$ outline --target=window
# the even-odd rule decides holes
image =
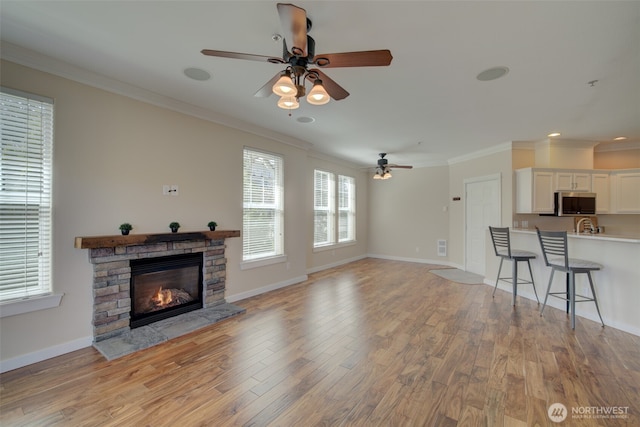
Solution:
[[[4,301],[46,294],[51,291],[51,196],[53,129],[53,100],[5,88],[0,90],[0,131],[2,135],[0,145],[0,300]]]
[[[276,155],[245,148],[243,164],[243,260],[247,261],[279,256],[283,255],[283,160],[281,156]]]
[[[335,243],[334,220],[334,208],[335,204],[334,197],[334,174],[318,170],[315,170],[314,175],[314,246],[321,246]]]
[[[355,241],[355,178],[338,174],[337,184],[332,173],[318,170],[314,170],[314,248],[333,245],[337,242],[342,243]]]
[[[355,241],[355,179],[352,177],[344,176],[340,175],[338,181],[338,205],[339,213],[338,222],[339,236],[338,241],[340,242]]]

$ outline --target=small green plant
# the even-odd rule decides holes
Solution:
[[[181,225],[177,222],[171,222],[169,225],[169,227],[172,231],[173,232],[177,232]]]
[[[119,226],[122,235],[128,235],[130,231],[131,230],[133,229],[132,225],[128,223],[124,223]]]
[[[211,231],[214,231],[217,225],[218,224],[214,221],[210,221],[207,225]]]

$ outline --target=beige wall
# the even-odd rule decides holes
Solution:
[[[437,257],[437,239],[448,239],[449,213],[442,208],[448,208],[448,174],[446,166],[437,166],[393,171],[393,178],[386,180],[373,180],[370,176],[368,181],[369,191],[369,253],[376,256],[422,261],[447,261],[448,257]]]
[[[179,221],[182,225],[181,231],[204,230],[209,220],[217,220],[220,229],[242,229],[242,152],[244,145],[284,155],[285,181],[285,248],[289,262],[241,271],[241,238],[228,239],[227,255],[228,261],[227,298],[232,299],[302,280],[306,277],[308,257],[314,266],[327,262],[309,255],[310,203],[309,171],[312,167],[306,150],[141,102],[8,62],[2,61],[2,85],[55,99],[54,197],[53,232],[54,245],[53,278],[54,292],[65,294],[60,307],[0,319],[0,361],[53,355],[88,345],[92,338],[92,269],[86,250],[73,248],[75,236],[118,234],[119,223],[130,222],[134,227],[133,233],[168,231],[169,221]],[[362,243],[331,257],[333,261],[366,255],[365,229],[358,228]],[[366,228],[366,184],[360,180],[358,224]],[[179,197],[162,196],[162,184],[179,184]],[[340,172],[356,176],[362,171],[339,165]]]
[[[630,150],[608,151],[596,151],[594,154],[594,169],[627,169],[640,168],[640,149],[628,149]]]

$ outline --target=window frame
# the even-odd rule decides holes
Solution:
[[[5,261],[11,268],[5,277],[0,277],[0,303],[2,307],[1,317],[58,306],[62,295],[52,295],[53,283],[52,277],[53,227],[52,207],[54,127],[55,111],[53,99],[5,87],[0,87],[2,128],[3,139],[0,143],[0,211],[6,221],[3,235],[10,237],[0,242],[6,245],[4,249],[0,246],[0,264]],[[23,249],[19,259],[24,259],[23,270],[15,262],[16,238],[25,239],[16,241]],[[14,224],[22,218],[24,222],[13,228],[6,224]],[[24,209],[24,216],[17,210],[21,205]],[[24,285],[17,283],[24,279]],[[31,248],[37,246],[35,253]]]
[[[313,251],[318,252],[331,249],[338,247],[352,245],[356,243],[356,181],[355,177],[341,174],[336,174],[316,167],[314,171],[313,187],[314,195],[313,245]],[[316,192],[318,183],[317,178],[318,174],[328,174],[332,177],[329,204],[331,207],[331,220],[333,227],[330,242],[318,242],[316,239],[316,228],[318,225],[316,221]],[[348,205],[341,208],[341,183],[346,182],[349,186]],[[341,212],[347,212],[347,232],[348,236],[345,238],[340,238],[341,216]]]
[[[286,256],[284,250],[284,157],[279,154],[244,146],[243,151],[243,211],[242,256],[241,269],[253,268],[286,261]],[[271,227],[267,234],[271,234],[272,241],[259,234],[255,240],[251,241],[253,234],[251,230],[253,226],[261,233],[265,232],[259,228],[260,224],[258,220],[249,224],[247,214],[252,213],[256,214],[260,212],[273,215],[272,219],[267,220],[267,225]],[[270,171],[266,169],[260,170],[260,166],[253,165],[248,171],[249,162],[256,162],[259,158],[267,162],[273,162],[274,169]],[[250,177],[254,177],[250,182],[246,179]],[[268,176],[272,173],[272,177]]]

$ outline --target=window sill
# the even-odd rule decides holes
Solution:
[[[263,258],[255,260],[244,261],[240,263],[240,270],[247,270],[275,264],[279,263],[283,263],[287,261],[287,255],[283,255],[279,256],[271,257],[267,258]]]
[[[60,305],[62,298],[64,294],[50,294],[48,295],[36,296],[27,298],[7,301],[0,303],[0,318],[6,317],[57,307]]]
[[[345,247],[352,246],[356,245],[357,241],[353,241],[343,242],[335,244],[324,245],[322,246],[314,247],[313,250],[314,253],[319,252],[338,249]]]

